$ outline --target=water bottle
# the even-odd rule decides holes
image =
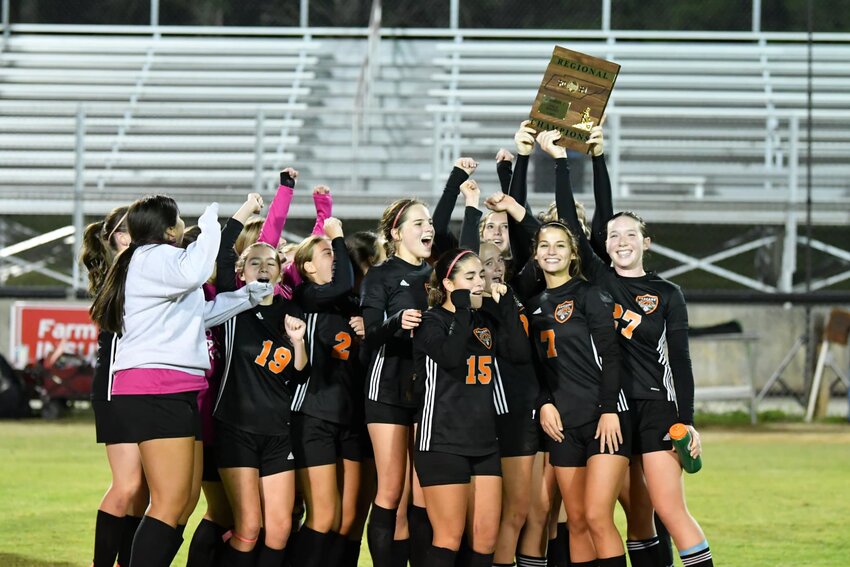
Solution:
[[[695,458],[691,457],[689,446],[692,438],[689,430],[687,426],[680,423],[676,423],[670,427],[669,432],[673,445],[679,456],[680,462],[686,473],[697,473],[702,467],[701,455]]]

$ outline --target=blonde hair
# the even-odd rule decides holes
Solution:
[[[327,240],[323,237],[318,235],[312,235],[301,242],[295,249],[294,262],[295,266],[302,278],[306,279],[310,279],[305,269],[306,263],[312,261],[315,248],[319,243]],[[285,248],[289,248],[288,244]]]
[[[234,249],[237,255],[241,255],[247,247],[257,242],[265,219],[259,217],[255,217],[246,222],[234,245]]]
[[[236,273],[241,275],[244,271],[246,261],[252,250],[262,247],[266,247],[272,251],[279,270],[281,269],[281,262],[278,254],[276,248],[265,242],[255,242],[246,247],[239,256],[235,267]]]
[[[575,200],[575,208],[577,216],[582,227],[582,230],[587,238],[590,238],[591,234],[590,228],[587,221],[586,207],[580,202]],[[541,223],[556,222],[560,220],[557,209],[556,202],[552,201],[545,212],[541,212],[536,216]]]

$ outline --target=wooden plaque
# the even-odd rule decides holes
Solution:
[[[557,129],[563,134],[557,144],[578,151],[587,152],[589,148],[586,142],[589,137],[591,128],[599,124],[620,70],[619,64],[556,46],[554,50],[530,114],[532,128],[538,131]]]

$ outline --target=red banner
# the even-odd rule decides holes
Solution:
[[[46,357],[57,350],[61,345],[63,352],[77,354],[93,361],[96,355],[97,343],[97,328],[91,321],[88,312],[88,305],[76,303],[38,303],[16,302],[13,308],[11,342],[11,351],[19,367]]]

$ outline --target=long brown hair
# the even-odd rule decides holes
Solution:
[[[429,306],[433,307],[442,304],[446,299],[448,295],[443,283],[443,279],[450,279],[459,272],[460,272],[463,264],[470,258],[478,258],[477,254],[467,249],[456,248],[447,251],[440,256],[435,265],[429,280],[428,299]]]
[[[124,206],[113,209],[103,220],[88,225],[84,231],[79,257],[79,261],[86,269],[88,273],[88,290],[91,295],[95,295],[102,285],[108,271],[114,259],[117,248],[115,237],[115,231],[127,232],[126,219],[128,207]]]
[[[166,243],[165,234],[167,229],[176,225],[179,213],[176,202],[170,197],[163,195],[145,196],[131,204],[127,213],[127,225],[132,241],[129,247],[119,254],[108,270],[102,286],[97,292],[89,312],[93,321],[103,330],[119,334],[123,332],[126,279],[130,262],[135,251],[141,245]]]
[[[566,235],[567,240],[574,256],[569,265],[568,272],[571,278],[583,278],[581,263],[578,246],[578,239],[564,222],[560,220],[552,220],[541,225],[533,237],[532,254],[535,258],[542,229],[555,228],[563,231]]]

